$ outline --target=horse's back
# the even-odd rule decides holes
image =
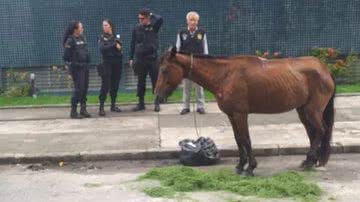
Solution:
[[[325,65],[320,62],[321,61],[314,57],[300,57],[296,58],[277,59],[269,60],[263,60],[261,64],[252,69],[249,67],[247,84],[248,88],[249,109],[251,113],[274,113],[287,111],[304,105],[312,94],[323,94],[333,90],[331,75]]]

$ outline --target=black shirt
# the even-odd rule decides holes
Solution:
[[[121,45],[120,39],[117,39],[114,35],[106,33],[105,33],[101,35],[99,39],[99,45],[100,51],[103,57],[103,60],[106,61],[111,61],[118,60],[122,58],[122,50],[117,49],[116,44],[118,43]]]
[[[130,54],[130,59],[133,59],[135,57],[138,59],[149,58],[154,57],[155,59],[157,55],[158,43],[159,45],[158,38],[158,33],[163,23],[163,18],[159,15],[155,14],[151,15],[151,22],[149,25],[145,26],[139,24],[133,29],[132,36]]]
[[[73,64],[77,64],[90,63],[90,55],[87,47],[87,43],[85,37],[81,35],[77,37],[73,35],[69,36],[65,43],[65,49],[63,57],[63,61],[68,62]]]

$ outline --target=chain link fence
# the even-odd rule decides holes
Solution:
[[[200,13],[201,26],[207,30],[210,54],[217,55],[254,54],[256,50],[280,51],[284,57],[293,57],[307,54],[312,47],[335,47],[346,53],[352,51],[360,52],[360,0],[319,0],[315,1],[307,0],[222,0],[200,0],[196,1],[188,0],[146,0],[126,1],[106,0],[102,1],[94,0],[65,0],[59,1],[37,0],[1,0],[0,5],[0,50],[1,86],[7,85],[5,71],[12,67],[34,72],[38,75],[38,86],[42,92],[68,91],[66,76],[62,76],[59,80],[53,79],[53,66],[60,67],[63,63],[61,59],[62,53],[61,39],[67,24],[72,20],[81,20],[85,27],[85,34],[88,40],[92,59],[94,65],[100,61],[97,40],[101,32],[101,21],[105,18],[111,18],[124,44],[124,61],[128,60],[128,53],[132,29],[137,22],[137,13],[140,8],[147,7],[160,14],[164,17],[164,24],[160,34],[160,47],[159,54],[175,43],[177,31],[186,26],[185,16],[188,11],[194,10]],[[122,89],[133,89],[135,85],[135,79],[130,69],[124,69],[122,84]],[[352,73],[339,80],[343,82],[359,82],[360,73],[358,65],[352,69]],[[92,67],[91,82],[91,88],[99,89],[99,79]]]

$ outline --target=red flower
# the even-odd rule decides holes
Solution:
[[[333,48],[328,48],[328,53],[330,57],[334,56],[335,52],[335,49]]]
[[[269,51],[265,51],[267,52],[264,52],[263,56],[265,57],[269,56],[270,52],[269,54]]]

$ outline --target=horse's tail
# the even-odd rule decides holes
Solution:
[[[332,76],[333,81],[335,85],[335,88],[333,94],[326,107],[323,113],[323,120],[325,124],[325,133],[321,141],[320,148],[320,157],[319,162],[320,166],[324,166],[328,162],[331,151],[330,140],[331,142],[333,128],[334,122],[335,111],[334,107],[334,103],[336,88],[336,82],[334,77]]]

